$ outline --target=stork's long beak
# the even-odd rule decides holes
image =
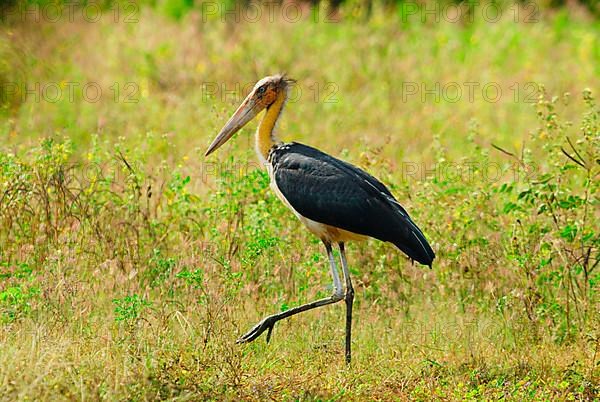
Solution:
[[[238,131],[258,114],[261,110],[260,106],[257,103],[252,91],[238,108],[218,134],[206,151],[205,156],[208,156],[230,139]]]

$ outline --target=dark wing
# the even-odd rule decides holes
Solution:
[[[393,243],[411,258],[430,267],[435,255],[422,232],[412,220],[408,214],[383,184],[375,178],[357,167],[328,155],[314,148],[296,143],[289,143],[274,149],[270,157],[274,168],[274,178],[279,189],[294,209],[303,216],[312,220],[366,236]]]

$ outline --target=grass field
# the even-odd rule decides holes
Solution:
[[[56,21],[43,14],[12,12],[0,28],[0,400],[496,400],[598,400],[600,396],[600,214],[598,204],[600,145],[600,23],[582,8],[539,10],[531,20],[528,8],[505,4],[497,21],[476,12],[472,21],[435,18],[410,9],[374,9],[369,19],[350,3],[334,14],[301,7],[298,20],[276,10],[256,20],[233,12],[225,22],[212,7],[178,14],[177,2],[162,1],[152,6],[104,10],[96,21],[75,12]],[[432,270],[410,263],[394,246],[375,241],[349,244],[349,261],[356,289],[352,366],[344,365],[344,303],[301,315],[276,325],[270,345],[262,339],[239,347],[234,340],[264,316],[330,294],[329,266],[322,246],[275,197],[253,151],[253,123],[206,161],[203,152],[252,84],[261,77],[284,71],[299,81],[278,128],[281,138],[310,144],[368,170],[388,185],[426,234],[438,256]]]

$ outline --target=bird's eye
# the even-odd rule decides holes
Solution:
[[[264,95],[264,94],[266,90],[266,86],[262,86],[258,88],[257,93],[260,96]]]

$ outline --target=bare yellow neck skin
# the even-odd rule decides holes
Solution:
[[[268,157],[269,150],[276,144],[281,142],[275,138],[273,131],[284,105],[286,98],[285,92],[280,92],[275,102],[268,107],[260,123],[256,133],[256,148],[259,158],[264,162],[266,162]]]

